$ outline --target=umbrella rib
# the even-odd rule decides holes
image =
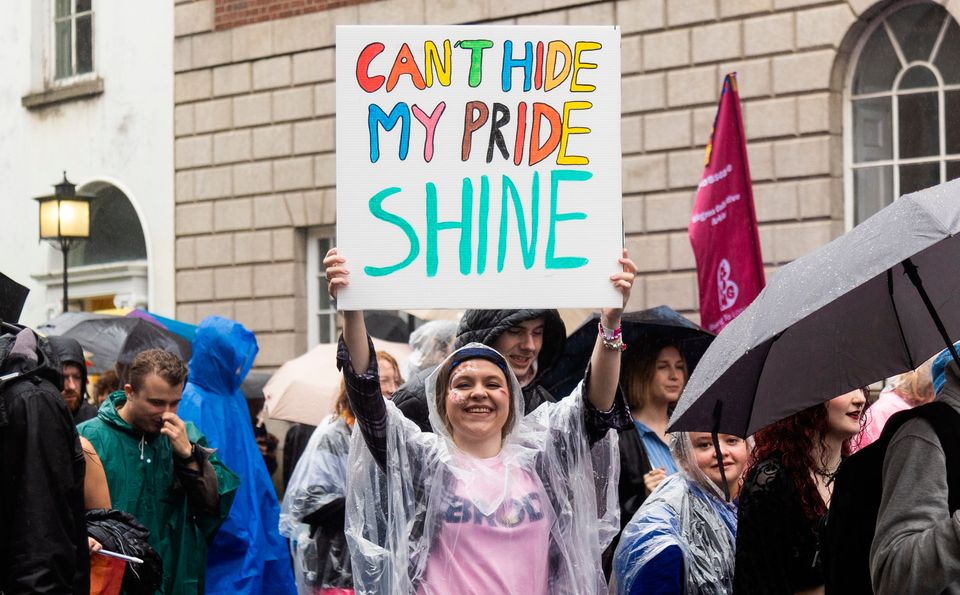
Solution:
[[[887,283],[888,293],[893,310],[900,338],[907,355],[911,369],[916,369],[916,366],[906,340],[901,320],[893,293],[893,280],[892,269],[887,269]]]

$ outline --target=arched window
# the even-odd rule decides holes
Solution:
[[[91,203],[90,224],[90,237],[76,246],[69,254],[70,266],[96,265],[109,263],[145,260],[147,256],[145,241],[140,220],[133,206],[125,194],[114,186],[107,184],[91,190],[96,197]]]
[[[960,177],[960,27],[944,8],[930,1],[899,6],[876,20],[868,30],[854,54],[854,68],[849,88],[851,122],[848,149],[850,167],[847,189],[852,196],[847,213],[856,225],[890,203],[898,196]]]

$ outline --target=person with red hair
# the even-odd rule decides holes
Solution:
[[[860,388],[821,404],[808,408],[758,431],[754,436],[755,444],[746,478],[740,493],[734,580],[734,593],[764,594],[823,593],[824,578],[819,559],[818,527],[830,504],[834,476],[843,456],[849,453],[850,443],[861,430],[866,393]]]

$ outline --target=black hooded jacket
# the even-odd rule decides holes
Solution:
[[[75,424],[79,424],[90,419],[97,417],[98,409],[87,400],[87,392],[88,378],[85,358],[81,344],[75,338],[59,336],[51,336],[48,340],[54,355],[59,361],[60,368],[67,364],[72,364],[79,367],[81,375],[81,400],[77,411],[72,412]]]
[[[498,338],[510,328],[529,320],[544,318],[544,331],[542,347],[537,359],[537,375],[523,390],[525,413],[529,413],[545,402],[553,402],[557,400],[539,382],[563,352],[566,336],[565,327],[556,309],[523,309],[519,310],[467,310],[461,320],[457,334],[455,349],[472,342],[478,342],[492,347]],[[429,419],[424,382],[433,370],[424,370],[399,387],[391,399],[406,417],[417,424],[424,431],[432,431]]]
[[[11,334],[0,336],[0,376],[16,373],[25,374],[0,385],[0,474],[5,484],[0,493],[0,592],[9,595],[27,593],[86,594],[89,590],[89,560],[84,513],[83,488],[85,461],[74,422],[58,389],[61,380],[59,367],[45,342],[39,342],[33,331],[24,328],[15,337]]]

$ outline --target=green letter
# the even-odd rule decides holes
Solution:
[[[468,83],[470,87],[476,87],[480,85],[482,76],[482,54],[483,50],[493,47],[493,41],[481,39],[479,40],[461,40],[456,43],[454,47],[460,47],[471,50],[471,62],[469,72]]]
[[[538,206],[539,202],[539,173],[534,171],[532,185],[530,238],[528,243],[526,224],[523,207],[516,187],[507,175],[502,176],[502,196],[500,230],[498,257],[498,273],[503,270],[506,253],[508,218],[508,193],[513,204],[516,215],[524,266],[528,270],[533,266],[535,258],[539,218]]]
[[[394,224],[404,232],[410,244],[410,250],[406,258],[401,262],[393,266],[381,267],[365,266],[364,271],[367,275],[375,277],[388,275],[406,267],[418,256],[420,248],[418,239],[414,229],[406,220],[399,216],[386,211],[381,207],[385,199],[394,194],[398,193],[401,189],[397,187],[391,187],[381,191],[372,197],[369,203],[370,212],[377,218],[383,221]]]
[[[437,206],[437,194],[435,185],[429,181],[426,185],[426,224],[427,252],[426,256],[428,277],[436,276],[438,265],[438,232],[447,229],[461,229],[459,250],[460,264],[460,271],[462,275],[469,275],[471,267],[472,197],[473,191],[469,178],[463,178],[461,221],[438,221]]]
[[[584,171],[566,170],[551,170],[550,217],[548,239],[545,258],[545,268],[550,269],[569,269],[582,267],[588,263],[588,259],[583,257],[554,257],[556,241],[556,222],[587,219],[587,215],[582,212],[557,213],[558,187],[560,181],[586,181],[592,177],[592,173]]]

